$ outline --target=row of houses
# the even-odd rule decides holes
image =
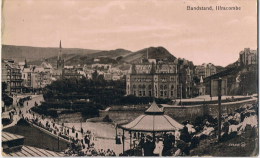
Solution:
[[[92,79],[92,74],[96,71],[98,74],[103,76],[105,80],[119,80],[123,78],[128,72],[128,70],[120,70],[119,68],[111,66],[113,65],[111,64],[104,64],[96,63],[94,64],[88,65],[84,65],[83,68],[83,74],[84,74],[86,78]]]
[[[27,65],[27,62],[20,62],[17,64],[13,61],[15,60],[8,59],[3,59],[1,64],[2,68],[2,82],[6,83],[7,87],[6,92],[11,93],[19,93],[23,91],[25,91],[25,89],[29,90],[42,88],[44,87],[52,82],[51,73],[52,73],[50,68],[41,66],[32,66]]]
[[[64,78],[75,78],[79,79],[83,77],[90,79],[92,79],[92,75],[96,70],[99,75],[103,75],[105,80],[118,80],[122,79],[125,74],[126,76],[126,71],[121,71],[120,69],[113,67],[109,64],[103,64],[95,63],[91,65],[84,65],[84,67],[77,67],[73,66],[65,65],[65,61],[62,55],[62,51],[61,40],[56,64],[55,66],[51,65],[46,59],[39,65],[28,65],[26,58],[23,62],[16,63],[11,59],[2,59],[2,82],[6,83],[7,87],[6,92],[11,93],[19,93],[23,91],[32,91],[43,88],[52,83],[53,81]]]

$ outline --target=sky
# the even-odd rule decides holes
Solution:
[[[122,48],[135,51],[152,46],[161,46],[165,48],[175,56],[193,61],[197,65],[204,63],[211,63],[218,65],[225,66],[237,60],[239,56],[239,52],[246,48],[257,49],[257,0],[97,0],[36,0],[3,0],[2,23],[2,44],[28,46],[51,47],[58,47],[60,39],[62,42],[62,46],[66,48],[81,48],[103,50],[110,50]],[[241,7],[241,11],[194,11],[186,10],[187,6],[214,6],[236,6]]]

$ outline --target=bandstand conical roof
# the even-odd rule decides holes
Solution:
[[[165,112],[160,108],[159,108],[157,104],[156,104],[154,100],[153,102],[149,108],[145,111],[145,114],[162,114]]]
[[[124,130],[133,131],[153,132],[162,132],[173,131],[178,130],[183,128],[183,125],[179,123],[167,115],[165,115],[163,110],[160,108],[158,106],[154,101],[149,108],[145,111],[145,113],[137,117],[136,119],[129,123],[124,125],[119,126]]]

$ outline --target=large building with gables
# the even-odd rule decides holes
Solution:
[[[177,87],[178,83],[177,64],[173,63],[148,62],[145,63],[135,64],[132,65],[129,73],[126,77],[126,94],[129,95],[134,95],[138,97],[145,97],[166,98],[173,98],[171,99],[177,98]]]

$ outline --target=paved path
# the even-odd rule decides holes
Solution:
[[[115,142],[115,138],[114,133],[115,135],[115,129],[110,128],[106,127],[110,125],[101,125],[103,126],[97,125],[93,125],[93,123],[88,123],[84,122],[82,128],[83,126],[84,131],[91,130],[89,131],[94,131],[95,134],[99,135],[100,131],[101,133],[100,137],[97,136],[93,142],[94,142],[96,150],[97,149],[103,149],[107,150],[108,149],[112,149],[116,154],[117,155],[122,152],[123,148],[122,144],[116,144]],[[40,105],[40,101],[44,101],[42,95],[34,95],[33,97],[32,95],[32,100],[26,101],[24,102],[24,106],[21,107],[17,106],[17,100],[23,96],[19,96],[14,98],[14,102],[15,108],[17,112],[13,117],[14,118],[12,123],[2,128],[8,128],[16,125],[17,123],[21,118],[19,115],[20,109],[24,117],[28,117],[29,119],[33,119],[33,118],[32,114],[26,112],[35,106],[35,101],[39,105]],[[65,122],[65,126],[70,127],[70,132],[69,136],[76,138],[76,133],[72,133],[72,129],[73,125],[78,132],[78,138],[81,139],[83,138],[83,135],[79,132],[81,127],[81,123],[70,123],[66,124]],[[46,121],[51,122],[55,122],[55,123],[57,127],[61,126],[61,124],[57,124],[53,119],[46,117],[40,121],[45,125]],[[125,150],[129,149],[130,147],[129,139],[127,138],[125,141]],[[38,114],[35,113],[35,117],[42,118],[42,116]],[[7,112],[3,114],[9,117],[9,112]],[[108,129],[110,134],[107,135],[106,132]],[[29,96],[27,95],[26,95],[22,97]],[[128,137],[127,133],[125,136]]]
[[[27,95],[23,96],[13,97],[14,107],[16,111],[16,114],[14,114],[12,123],[8,125],[3,127],[3,129],[11,127],[16,125],[17,123],[21,118],[21,116],[19,116],[20,109],[22,113],[24,115],[26,115],[26,111],[30,110],[31,108],[35,106],[35,101],[39,105],[42,100],[43,102],[43,98],[42,95],[32,95],[32,99],[28,101],[26,101],[24,102],[24,106],[17,106],[17,101],[19,98],[29,96]],[[6,118],[7,115],[9,119],[9,112],[4,112],[2,115],[3,118]],[[28,102],[28,106],[27,104]]]

